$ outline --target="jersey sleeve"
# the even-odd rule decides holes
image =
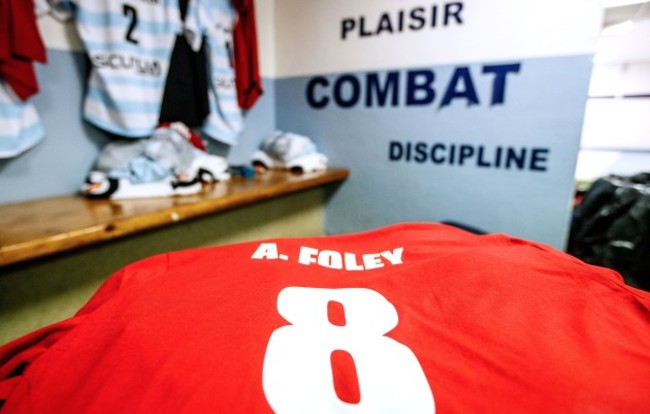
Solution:
[[[209,137],[228,145],[236,145],[239,140],[239,136],[243,129],[244,120],[243,113],[238,103],[235,75],[233,45],[233,29],[236,19],[236,13],[231,2],[224,0],[203,0],[199,1],[206,17],[206,35],[209,77],[209,90],[208,95],[210,111],[202,129],[203,133]]]

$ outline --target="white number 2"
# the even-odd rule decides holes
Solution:
[[[333,413],[388,413],[431,414],[435,412],[434,399],[423,371],[416,357],[408,347],[384,335],[398,325],[398,316],[395,307],[376,291],[360,288],[332,289],[289,287],[281,291],[278,297],[278,312],[291,324],[276,329],[271,336],[266,351],[263,370],[263,386],[266,397],[272,409],[278,414]],[[333,352],[343,350],[352,357],[358,380],[359,400],[352,403],[341,400],[337,394],[331,359]],[[344,311],[345,324],[333,324],[328,315],[328,306],[336,302]]]

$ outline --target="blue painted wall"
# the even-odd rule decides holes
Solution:
[[[40,91],[33,99],[39,115],[46,130],[46,137],[39,144],[22,154],[14,158],[0,160],[0,203],[6,203],[34,199],[75,192],[79,187],[101,147],[108,140],[101,132],[84,123],[80,117],[83,91],[82,81],[85,77],[85,57],[79,53],[48,50],[48,65],[36,65]]]
[[[335,162],[352,168],[351,178],[333,197],[327,208],[327,230],[333,233],[368,229],[395,222],[414,220],[432,221],[451,220],[462,222],[490,231],[505,232],[542,241],[559,246],[563,245],[570,212],[575,164],[589,80],[591,56],[530,59],[518,61],[519,69],[506,75],[501,104],[492,104],[495,97],[494,76],[482,73],[485,66],[512,64],[514,62],[493,62],[330,74],[323,76],[293,77],[279,80],[277,86],[278,124],[281,129],[293,130],[314,138],[321,149]],[[368,76],[386,82],[389,72],[397,75],[392,91],[397,91],[395,106],[390,92],[384,105],[379,105],[376,96],[368,103]],[[425,100],[424,90],[408,92],[408,76],[417,73],[433,73],[431,89],[435,94],[430,103],[408,104],[408,96]],[[458,68],[474,84],[475,94],[462,93],[443,106],[445,92]],[[506,151],[508,147],[526,152],[526,159],[522,164],[506,163]],[[359,83],[359,99],[355,101],[353,90]],[[502,152],[500,166],[496,166],[498,150]],[[321,109],[309,104],[310,99],[318,101]],[[466,86],[457,84],[457,90],[467,90]],[[461,147],[466,155],[461,163]],[[337,105],[337,83],[340,88]],[[530,157],[535,150],[536,160]]]
[[[0,204],[30,200],[77,192],[101,149],[112,137],[107,133],[82,120],[81,112],[86,74],[86,59],[83,53],[49,49],[47,65],[36,65],[41,91],[32,99],[46,131],[45,140],[16,158],[0,159]],[[263,137],[272,131],[275,125],[274,83],[270,80],[263,80],[265,91],[263,97],[246,116],[246,126],[240,138],[240,143],[232,148],[209,139],[210,152],[224,156],[233,164],[247,163]]]

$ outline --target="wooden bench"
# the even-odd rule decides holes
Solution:
[[[159,227],[173,225],[182,221],[211,214],[283,195],[342,181],[348,177],[349,169],[335,168],[319,173],[296,174],[286,171],[270,171],[252,178],[234,177],[230,180],[216,183],[200,194],[174,197],[122,200],[91,200],[78,195],[69,195],[4,205],[0,205],[0,267],[121,237]]]

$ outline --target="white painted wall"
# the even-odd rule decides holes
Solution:
[[[453,24],[443,27],[442,17],[445,4],[453,2],[435,1],[347,0],[312,1],[297,0],[275,0],[276,27],[277,77],[283,77],[360,70],[447,64],[456,62],[497,61],[518,58],[571,55],[593,53],[595,36],[599,33],[603,10],[594,6],[594,0],[550,0],[538,2],[516,0],[484,1],[465,1],[462,16],[465,22],[462,26]],[[425,15],[430,17],[432,5],[437,5],[437,28],[430,30],[404,31],[399,34],[359,38],[351,33],[344,42],[340,42],[342,18],[357,18],[356,33],[360,30],[359,17],[363,16],[366,31],[373,31],[378,25],[382,13],[388,12],[393,23],[397,22],[399,10],[409,11],[418,6],[425,8]],[[427,24],[433,19],[427,17]]]

